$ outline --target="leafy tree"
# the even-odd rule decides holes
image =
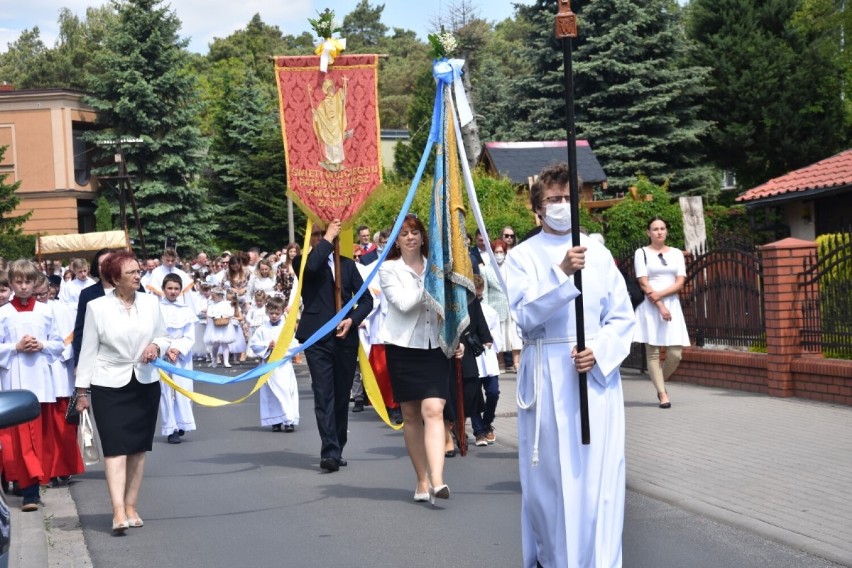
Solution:
[[[625,191],[638,172],[659,183],[672,176],[670,189],[676,192],[701,189],[709,179],[708,171],[699,165],[702,157],[701,139],[710,126],[708,122],[698,119],[699,103],[707,89],[704,85],[708,69],[683,65],[685,47],[679,24],[679,11],[675,0],[590,0],[583,9],[583,45],[577,50],[575,73],[577,79],[576,100],[579,136],[590,141],[607,175],[610,186]]]
[[[429,137],[436,88],[430,65],[429,69],[421,74],[416,80],[413,91],[413,99],[408,111],[407,120],[407,126],[410,133],[410,139],[406,142],[401,142],[395,147],[394,166],[395,172],[404,178],[413,179]],[[434,147],[424,172],[431,173],[434,168]]]
[[[112,210],[109,201],[102,195],[97,199],[97,203],[95,211],[95,222],[97,231],[109,231],[114,229],[114,226],[112,216]]]
[[[98,120],[106,128],[95,137],[114,140],[125,137],[141,137],[144,143],[125,147],[124,155],[138,205],[139,214],[149,242],[163,242],[165,235],[175,235],[180,245],[192,251],[204,248],[211,236],[216,208],[207,202],[205,192],[198,187],[198,177],[201,172],[205,147],[197,124],[198,108],[194,79],[186,70],[188,59],[185,49],[187,41],[178,38],[180,22],[161,0],[113,0],[112,5],[117,13],[117,25],[105,38],[104,49],[97,54],[90,81],[92,96],[88,102],[98,111]]]
[[[380,40],[379,51],[390,56],[381,60],[378,80],[379,96],[379,105],[382,128],[399,129],[406,128],[406,119],[409,108],[414,98],[413,94],[417,78],[430,70],[431,65],[426,44],[418,40],[414,31],[394,27],[393,33]]]
[[[343,20],[341,37],[347,38],[347,51],[351,53],[363,53],[375,50],[388,31],[387,26],[380,22],[384,8],[384,4],[371,5],[369,0],[360,0],[353,11],[346,15]]]
[[[644,176],[639,176],[635,184],[638,191],[639,200],[625,199],[604,212],[606,245],[613,253],[616,258],[624,258],[631,255],[637,247],[647,244],[647,221],[655,215],[665,219],[668,229],[667,245],[684,249],[683,216],[678,203],[673,201],[669,193],[667,184],[657,185]],[[651,195],[651,199],[645,198]]]
[[[821,39],[816,33],[793,25],[793,17],[800,2],[781,0],[754,2],[747,0],[693,0],[689,8],[688,33],[698,43],[693,55],[694,64],[711,68],[708,84],[711,89],[705,100],[706,118],[716,124],[706,148],[709,156],[718,167],[734,171],[741,186],[746,188],[755,186],[773,177],[822,159],[843,148],[847,138],[844,126],[840,78],[842,74],[837,61],[827,56]]]
[[[28,89],[42,87],[45,80],[43,76],[43,61],[47,48],[40,37],[40,29],[36,26],[30,30],[26,28],[16,41],[8,44],[8,50],[4,53],[0,53],[0,80],[5,81],[20,89]]]
[[[19,235],[21,232],[21,227],[29,218],[32,214],[32,211],[16,216],[11,215],[16,209],[20,203],[20,199],[16,193],[21,184],[20,180],[14,183],[7,183],[8,173],[0,174],[0,235]],[[3,163],[5,154],[8,146],[0,146],[0,164]]]
[[[282,247],[287,244],[287,215],[285,191],[286,181],[282,138],[278,117],[266,107],[259,81],[250,70],[243,81],[224,93],[225,99],[215,123],[215,142],[211,150],[211,173],[208,180],[213,194],[223,206],[223,211],[219,216],[218,239],[223,246],[245,250],[251,247],[266,244]]]

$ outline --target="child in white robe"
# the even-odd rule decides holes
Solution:
[[[231,303],[225,300],[225,291],[219,287],[215,287],[211,289],[211,301],[207,309],[207,326],[205,332],[205,343],[211,346],[212,358],[211,367],[216,367],[218,358],[221,355],[226,367],[230,367],[229,359],[230,353],[229,344],[233,342],[235,334],[234,328],[231,324],[231,319],[234,315],[234,309]],[[221,322],[218,326],[217,321]]]
[[[80,294],[82,290],[96,283],[89,275],[89,265],[87,261],[83,259],[75,259],[71,262],[70,269],[76,277],[62,283],[59,294],[59,300],[71,309],[75,317]]]
[[[240,304],[240,297],[232,290],[226,290],[226,298],[230,303],[234,312],[231,321],[231,326],[234,328],[233,339],[229,346],[230,353],[234,355],[234,364],[246,360],[247,346],[247,341],[246,332],[247,328],[244,314]],[[224,367],[231,367],[227,358],[224,358]]]
[[[177,274],[167,274],[163,280],[163,290],[164,296],[161,300],[160,307],[171,344],[165,355],[170,362],[183,369],[193,369],[192,357],[195,340],[195,326],[197,319],[191,302],[177,302],[183,289],[181,277]],[[181,438],[185,433],[196,429],[191,400],[164,382],[161,385],[160,409],[161,425],[161,433],[167,437],[167,442],[171,444],[181,444]],[[179,387],[189,391],[193,391],[193,383],[191,379],[174,375],[170,377]]]
[[[266,306],[267,296],[266,292],[262,290],[258,290],[253,295],[254,301],[246,313],[246,320],[249,330],[249,339],[253,336],[255,332],[266,320]],[[249,355],[254,357],[253,351]]]
[[[299,406],[297,381],[291,362],[288,361],[274,370],[269,380],[260,390],[260,418],[262,426],[272,426],[273,432],[280,432],[283,428],[285,432],[294,432],[299,422]],[[267,300],[266,309],[268,320],[257,329],[251,338],[249,344],[250,349],[266,362],[280,336],[285,303],[283,298],[273,296]]]

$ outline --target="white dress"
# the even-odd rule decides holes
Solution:
[[[205,331],[205,344],[210,345],[224,343],[229,344],[234,341],[235,337],[234,326],[230,324],[223,326],[216,326],[212,320],[221,317],[225,317],[232,318],[234,314],[234,309],[230,302],[223,300],[219,302],[210,302],[207,309],[207,323]]]
[[[644,300],[635,311],[637,323],[634,332],[633,341],[658,346],[690,346],[687,328],[678,295],[672,294],[663,298],[663,305],[671,312],[672,321],[664,321],[658,308],[650,302]],[[653,290],[662,290],[674,284],[677,276],[686,276],[684,255],[680,250],[671,247],[664,253],[658,253],[648,247],[637,249],[634,256],[635,273],[637,278],[646,276]],[[659,255],[665,260],[665,265]]]
[[[291,362],[288,361],[273,371],[269,381],[260,388],[260,420],[262,426],[270,426],[278,424],[291,425],[298,425],[300,416],[297,380]],[[276,326],[267,321],[257,329],[250,339],[249,346],[253,353],[265,362],[270,354],[268,347],[272,340],[278,340],[283,326],[282,319]],[[294,341],[291,347],[299,345]]]
[[[623,396],[619,366],[629,353],[635,320],[626,287],[609,251],[597,242],[581,235],[581,245],[588,247],[583,278],[583,296],[586,345],[595,353],[595,367],[587,373],[591,444],[582,446],[580,432],[578,375],[570,352],[576,343],[574,299],[580,294],[558,265],[571,245],[571,237],[540,233],[513,248],[507,259],[509,306],[524,338],[518,381],[519,464],[522,493],[522,540],[524,568],[535,568],[537,560],[545,567],[621,567],[621,542],[624,514],[625,484],[624,439],[625,428]]]
[[[171,341],[170,348],[176,348],[180,353],[175,364],[178,368],[191,370],[193,366],[192,358],[195,341],[195,326],[197,319],[193,308],[185,304],[175,303],[162,299],[160,305],[168,336]],[[163,382],[161,386],[160,408],[161,428],[161,434],[168,435],[178,430],[191,431],[196,429],[191,400],[184,395],[176,391],[169,385]],[[193,380],[174,375],[169,378],[179,386],[189,391],[193,391]]]

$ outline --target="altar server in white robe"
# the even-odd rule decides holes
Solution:
[[[171,344],[164,356],[176,366],[185,369],[193,369],[193,349],[195,342],[195,325],[198,319],[191,303],[178,302],[183,288],[183,281],[178,274],[167,274],[162,281],[164,296],[160,302],[160,307]],[[160,407],[161,433],[166,436],[168,443],[178,444],[185,433],[196,429],[191,400],[163,381],[161,388]],[[179,386],[188,391],[193,391],[193,381],[173,374],[170,378]]]
[[[298,387],[291,361],[288,361],[273,371],[269,381],[260,388],[260,420],[262,426],[271,426],[274,432],[280,432],[283,426],[284,432],[294,432],[300,417],[299,410]],[[283,325],[282,317],[286,306],[284,298],[274,296],[267,299],[266,310],[268,320],[258,327],[250,339],[249,348],[266,363],[279,338]],[[294,341],[291,346],[295,346],[299,344]]]
[[[77,309],[79,297],[82,290],[91,286],[97,282],[89,276],[89,265],[87,261],[83,259],[73,259],[70,265],[71,270],[74,274],[74,278],[63,282],[61,285],[58,299],[69,307],[72,311],[75,317]]]
[[[524,341],[517,387],[519,438],[519,462],[522,493],[522,539],[524,568],[565,568],[622,566],[621,549],[625,497],[624,406],[619,366],[629,352],[635,322],[626,287],[607,248],[583,236],[578,247],[572,245],[567,165],[547,167],[530,190],[533,210],[542,218],[542,232],[513,248],[507,259],[509,305]],[[577,354],[574,299],[579,295],[571,275],[582,269],[586,349]],[[587,372],[591,444],[582,446],[579,411],[578,372]]]

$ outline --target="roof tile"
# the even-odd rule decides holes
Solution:
[[[782,176],[774,178],[763,184],[746,191],[735,199],[739,202],[752,201],[784,194],[852,185],[852,148],[838,154],[800,169],[788,173]]]

